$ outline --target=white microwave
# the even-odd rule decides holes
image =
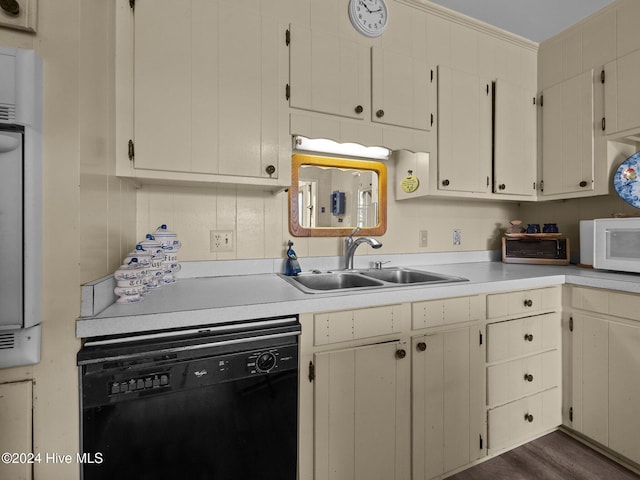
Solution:
[[[640,216],[630,218],[614,218],[580,221],[580,263],[584,265],[591,265],[597,269],[640,273]]]

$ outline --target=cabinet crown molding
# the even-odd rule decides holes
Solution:
[[[468,16],[426,0],[395,0],[398,2],[416,8],[420,9],[428,13],[476,30],[491,35],[500,39],[528,49],[537,52],[539,45],[538,43]]]

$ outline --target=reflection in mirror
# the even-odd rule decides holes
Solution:
[[[297,154],[292,157],[292,185],[290,191],[290,233],[295,236],[338,236],[349,235],[355,227],[361,227],[360,235],[382,235],[386,230],[386,168],[384,163],[360,160],[353,160]]]

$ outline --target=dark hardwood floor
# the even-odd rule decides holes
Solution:
[[[556,431],[450,477],[447,480],[639,480],[639,476],[560,431]]]

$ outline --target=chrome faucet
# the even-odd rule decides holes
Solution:
[[[375,249],[382,247],[382,244],[375,239],[370,237],[361,237],[354,240],[353,236],[360,231],[360,227],[356,227],[344,241],[344,268],[349,270],[353,269],[354,255],[355,251],[360,244],[366,243]]]

